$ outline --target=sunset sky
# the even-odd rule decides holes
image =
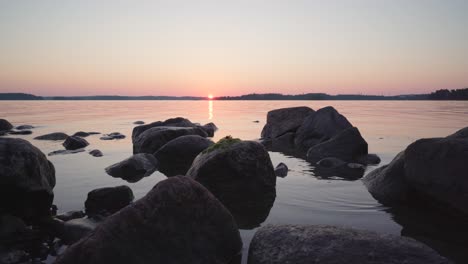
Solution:
[[[274,92],[290,94],[321,92],[332,94],[345,93],[384,94],[424,93],[443,88],[468,88],[468,0],[341,0],[301,0],[239,0],[233,1],[209,0],[126,1],[6,0],[0,2],[0,92],[22,92],[40,95],[180,95],[204,96],[211,94],[216,96]]]

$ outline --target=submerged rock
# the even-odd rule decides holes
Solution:
[[[94,215],[102,215],[104,216],[112,214],[118,211],[128,205],[133,201],[134,197],[132,190],[127,186],[123,185],[121,186],[100,188],[92,191],[88,193],[85,203],[86,214],[91,216]]]
[[[75,150],[83,148],[89,145],[89,143],[83,138],[75,136],[68,136],[65,141],[62,145],[68,150]]]
[[[340,159],[333,157],[330,157],[319,160],[315,165],[314,170],[316,177],[327,179],[330,178],[339,178],[345,180],[356,180],[360,178],[364,175],[365,170],[365,166],[358,164],[352,163],[348,163]]]
[[[87,137],[91,135],[87,132],[81,131],[78,132],[74,133],[73,136],[83,137]]]
[[[89,235],[71,246],[57,259],[56,264],[85,263],[89,264],[102,263],[126,264],[131,263],[212,263],[227,264],[237,257],[242,248],[242,242],[236,225],[231,215],[211,193],[199,184],[187,177],[172,177],[159,183],[144,197],[109,217]]]
[[[8,133],[8,134],[13,135],[28,135],[34,133],[30,130],[10,130]]]
[[[19,130],[29,130],[35,128],[34,126],[30,125],[22,125],[18,126],[14,129]]]
[[[176,138],[187,135],[196,135],[204,137],[208,137],[205,131],[199,127],[163,127],[154,127],[147,130],[142,133],[134,140],[133,147],[133,153],[147,153],[152,154],[156,152],[157,150],[170,141]]]
[[[287,176],[288,172],[289,169],[288,169],[287,165],[281,162],[276,167],[274,171],[276,176],[281,177],[283,178]]]
[[[140,125],[142,125],[146,123],[143,121],[136,121],[134,122],[133,123],[133,124]]]
[[[0,207],[2,211],[19,217],[26,221],[34,221],[44,216],[50,215],[50,210],[53,199],[53,189],[55,185],[55,169],[53,165],[40,150],[32,145],[27,140],[12,138],[0,138]]]
[[[53,132],[55,133],[51,133],[39,136],[34,138],[34,139],[39,140],[64,140],[69,137],[68,136],[66,133],[58,132]]]
[[[261,133],[261,138],[275,138],[280,136],[288,132],[295,132],[301,125],[306,117],[315,112],[310,107],[292,107],[290,108],[286,108],[276,109],[268,112],[267,117],[267,121]]]
[[[158,166],[158,162],[153,155],[144,153],[139,153],[141,154],[136,154],[122,161],[105,168],[106,173],[113,177],[117,178],[121,178],[129,182],[136,182],[140,180],[144,177],[150,176],[154,172],[156,171]]]
[[[107,140],[122,139],[126,138],[127,137],[119,132],[111,132],[113,133],[105,134],[99,139],[103,140]]]
[[[276,196],[276,176],[268,153],[264,147],[259,143],[251,141],[244,141],[227,137],[207,149],[197,156],[186,175],[201,183],[217,197],[230,211],[233,215],[240,228],[252,228],[257,226],[266,219],[273,204]]]
[[[13,127],[13,125],[8,121],[4,119],[0,119],[0,131],[7,131],[12,129]]]
[[[73,154],[80,153],[86,151],[83,149],[77,149],[75,150],[59,150],[53,151],[49,153],[48,152],[48,156],[60,155]]]
[[[159,171],[163,173],[167,176],[185,175],[191,166],[193,161],[198,154],[210,146],[214,144],[211,140],[197,135],[188,135],[186,136],[182,136],[168,142],[157,151],[154,154],[155,158],[159,161]]]
[[[103,154],[100,150],[96,149],[92,150],[88,153],[91,155],[95,157],[102,157],[103,155]]]
[[[249,250],[248,263],[253,264],[293,263],[298,264],[320,263],[327,264],[347,264],[351,263],[370,264],[395,264],[400,263],[423,264],[433,264],[452,263],[427,246],[412,239],[393,235],[380,234],[368,231],[340,227],[328,226],[300,225],[268,225],[259,229],[252,239]]]

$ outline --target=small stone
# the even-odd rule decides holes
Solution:
[[[100,150],[96,149],[92,150],[88,153],[91,155],[95,157],[102,157],[103,155],[103,154]]]

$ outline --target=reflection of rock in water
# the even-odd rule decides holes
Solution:
[[[349,164],[345,164],[342,166],[330,168],[318,165],[314,167],[313,171],[316,177],[320,179],[339,178],[339,179],[352,181],[357,180],[363,177],[365,170],[365,169],[360,167],[358,168],[352,168],[347,165]]]
[[[467,263],[468,259],[468,252],[467,248],[468,242],[468,217],[464,217],[459,215],[450,215],[446,213],[434,212],[434,211],[411,207],[397,207],[385,210],[392,215],[393,220],[403,227],[401,235],[413,238],[427,245],[435,250],[440,254],[450,259],[456,263]]]

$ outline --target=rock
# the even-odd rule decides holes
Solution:
[[[75,136],[68,136],[65,141],[62,145],[68,150],[75,150],[83,148],[89,145],[89,143],[83,138]]]
[[[271,139],[271,143],[270,148],[275,151],[288,150],[294,149],[295,146],[294,145],[295,133],[293,132],[289,132],[275,138]]]
[[[230,214],[214,196],[202,186],[189,178],[181,176],[182,177],[173,177],[160,182],[144,197],[108,218],[86,237],[71,246],[57,259],[56,264],[85,263],[89,264],[106,263],[123,264],[134,263],[212,263],[227,264],[242,251],[242,242],[236,225]]]
[[[357,128],[352,127],[344,130],[331,139],[315,145],[307,151],[307,161],[314,163],[324,158],[331,157],[338,158],[347,162],[352,162],[358,157],[363,155],[367,155],[368,150],[368,146],[366,141],[362,137]]]
[[[48,152],[48,156],[61,155],[73,154],[80,153],[86,151],[83,149],[78,149],[76,150],[59,150],[53,151],[49,153]]]
[[[255,123],[259,123],[261,121],[257,120],[255,120],[251,122]]]
[[[105,134],[99,139],[104,140],[109,140],[120,139],[124,139],[126,136],[118,132],[113,132],[109,134]]]
[[[4,119],[0,119],[0,131],[7,131],[12,129],[13,127],[11,123]]]
[[[375,154],[368,154],[366,155],[360,156],[356,158],[356,162],[365,165],[376,165],[380,163],[381,161],[380,157],[379,157]]]
[[[10,215],[6,214],[0,214],[0,241],[5,242],[5,241],[9,242],[14,239],[25,230],[28,228],[25,222],[21,219],[15,216]]]
[[[205,131],[199,127],[154,127],[147,130],[142,133],[134,140],[133,147],[133,153],[147,153],[152,154],[154,153],[165,144],[174,139],[181,136],[190,135],[198,135],[204,137],[208,137]]]
[[[268,112],[267,117],[267,121],[261,133],[261,138],[275,138],[284,134],[288,132],[295,132],[301,125],[306,117],[315,112],[310,107],[292,107],[290,108],[284,108],[273,110]]]
[[[322,167],[327,168],[337,168],[342,166],[346,166],[346,162],[340,159],[332,157],[327,157],[329,158],[324,158],[318,161],[316,164]]]
[[[10,130],[8,133],[8,134],[13,135],[28,135],[34,133],[30,130]]]
[[[100,188],[92,191],[88,193],[85,203],[86,214],[91,216],[99,214],[100,215],[109,215],[114,213],[118,211],[132,202],[134,198],[133,191],[127,186],[123,185],[121,186]]]
[[[77,218],[64,222],[55,218],[54,223],[54,229],[57,237],[63,240],[65,244],[69,245],[73,244],[90,234],[104,219],[103,217],[85,217],[81,218]]]
[[[78,137],[87,137],[91,135],[87,132],[82,131],[78,131],[80,132],[75,132],[77,133],[73,134],[73,136]]]
[[[39,136],[34,138],[34,139],[39,140],[64,140],[69,137],[68,136],[67,134],[60,132],[53,132],[55,133],[51,133]]]
[[[197,156],[186,175],[201,183],[217,197],[231,212],[240,228],[252,228],[257,226],[265,220],[272,206],[276,196],[276,178],[273,167],[268,153],[264,147],[259,143],[251,141],[244,141],[227,137],[207,149]]]
[[[348,163],[347,166],[352,169],[358,169],[365,170],[366,167],[364,165],[357,163]]]
[[[30,257],[28,253],[23,250],[19,250],[3,251],[0,247],[0,263],[5,264],[12,264],[25,263],[29,263],[29,261]]]
[[[99,132],[85,132],[88,133],[89,135],[93,135],[102,134]]]
[[[309,225],[268,225],[259,229],[252,239],[249,250],[248,263],[253,264],[293,263],[298,264],[307,263],[340,264],[356,263],[365,264],[395,264],[400,263],[423,264],[438,264],[451,262],[437,254],[434,250],[421,243],[409,238],[341,227]]]
[[[133,124],[140,125],[142,125],[146,123],[143,121],[136,121],[134,122],[133,123]]]
[[[95,157],[102,157],[103,155],[103,154],[100,150],[96,149],[92,150],[88,153],[91,155]]]
[[[344,180],[355,180],[359,179],[363,176],[365,171],[365,167],[360,164],[351,163],[347,163],[340,159],[333,157],[327,157],[329,158],[324,158],[320,160],[315,164],[314,171],[315,176],[322,179],[335,178],[337,177]]]
[[[133,128],[132,135],[132,142],[134,142],[137,137],[142,133],[147,130],[154,127],[166,126],[175,127],[193,127],[197,125],[193,124],[190,120],[180,117],[176,117],[178,118],[174,118],[168,119],[164,121],[159,121],[144,125],[137,126]]]
[[[22,125],[18,126],[14,129],[19,130],[29,130],[34,128],[34,126],[30,125]]]
[[[85,217],[85,213],[83,211],[79,210],[77,211],[70,211],[63,214],[62,214],[55,216],[58,219],[63,221],[67,221],[78,218],[82,218]]]
[[[297,149],[307,150],[311,147],[319,143],[329,140],[344,130],[352,127],[349,121],[342,115],[332,107],[328,106],[317,111],[307,116],[301,125],[297,130],[295,140],[295,145]]]
[[[154,172],[156,171],[158,166],[158,162],[153,155],[144,153],[139,153],[141,154],[136,154],[120,162],[105,168],[106,173],[113,177],[122,179],[132,183],[140,180],[144,177],[150,176]]]
[[[33,222],[42,217],[50,215],[50,210],[53,199],[53,188],[55,185],[55,169],[53,165],[42,152],[27,141],[22,139],[10,138],[0,138],[0,207],[2,211],[19,217],[28,222]]]
[[[289,169],[288,169],[287,165],[283,163],[279,163],[276,167],[274,171],[276,176],[281,177],[283,178],[287,176],[288,172]]]
[[[409,193],[409,187],[406,181],[404,167],[405,167],[404,152],[400,152],[393,160],[390,164],[377,168],[366,175],[363,179],[363,183],[374,198],[385,205],[395,205],[403,202],[407,200]]]
[[[178,175],[185,175],[192,164],[193,161],[198,154],[210,146],[214,144],[211,140],[197,135],[189,135],[176,138],[163,145],[154,155],[159,162],[159,171],[163,173],[168,177]]]
[[[217,126],[213,123],[211,122],[206,124],[202,126],[199,127],[201,128],[205,131],[208,137],[213,137],[215,132],[216,131],[218,130]]]

